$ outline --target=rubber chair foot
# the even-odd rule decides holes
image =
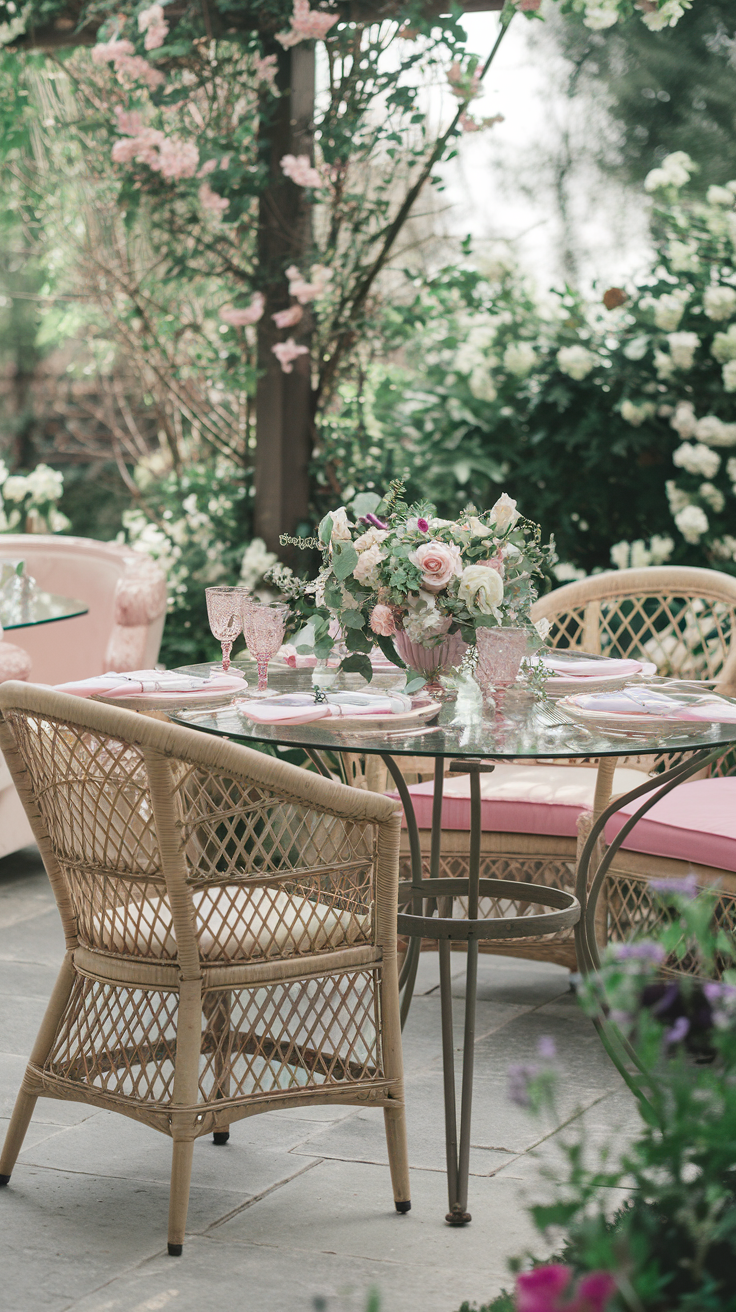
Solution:
[[[0,1175],[0,1187],[5,1186],[9,1183],[10,1175],[2,1174],[4,1175]]]
[[[178,1257],[182,1255],[183,1249],[183,1244],[175,1244],[168,1242],[168,1255],[174,1257]]]
[[[411,1209],[411,1201],[401,1201],[399,1202],[395,1202],[395,1208],[398,1213],[403,1214],[408,1213]]]
[[[223,1145],[227,1143],[230,1137],[230,1131],[220,1131],[218,1132],[213,1132],[213,1143],[216,1145]]]

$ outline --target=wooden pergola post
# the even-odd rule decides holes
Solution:
[[[312,156],[315,83],[315,52],[313,43],[298,45],[286,51],[273,41],[268,52],[279,54],[277,83],[280,93],[264,133],[263,146],[270,181],[259,202],[259,264],[267,306],[258,326],[258,365],[261,372],[256,393],[255,534],[263,538],[269,549],[280,553],[279,534],[292,533],[307,519],[309,498],[309,464],[312,442],[311,372],[309,354],[294,360],[290,374],[283,371],[271,347],[284,336],[274,326],[271,315],[289,304],[284,267],[294,263],[306,277],[309,273],[302,265],[311,245],[311,207],[306,192],[284,176],[279,163],[285,154]],[[308,306],[301,324],[289,332],[303,345],[309,345],[309,334],[301,329],[311,321]]]

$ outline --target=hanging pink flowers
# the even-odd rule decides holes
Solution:
[[[312,283],[307,282],[302,276],[298,268],[292,265],[286,271],[286,275],[289,280],[289,292],[302,306],[322,296],[325,292],[327,284],[333,277],[332,271],[325,266],[321,265],[313,266],[311,272]]]
[[[302,355],[308,354],[308,347],[296,344],[293,338],[288,338],[285,342],[276,344],[271,349],[278,360],[284,373],[289,373],[293,372],[293,361]]]
[[[249,306],[242,308],[235,308],[231,306],[222,307],[219,312],[219,317],[226,323],[233,327],[242,327],[257,323],[261,318],[265,309],[265,295],[261,292],[255,292]]]
[[[284,48],[289,48],[305,40],[323,40],[330,29],[339,19],[339,14],[331,14],[310,9],[309,0],[294,0],[294,6],[290,24],[290,31],[276,34],[276,38]]]
[[[285,176],[291,179],[296,185],[308,188],[318,188],[322,186],[322,179],[318,170],[311,165],[308,154],[296,156],[287,153],[280,161],[280,166]]]
[[[218,215],[223,213],[228,207],[230,203],[228,199],[221,196],[212,190],[207,181],[203,181],[200,185],[198,192],[199,199],[203,209],[211,213]]]
[[[165,38],[169,31],[169,24],[165,21],[163,7],[159,4],[155,3],[146,9],[140,12],[138,16],[138,31],[146,33],[144,44],[146,50],[154,49],[163,45]]]
[[[91,54],[93,62],[97,64],[112,63],[118,78],[121,83],[126,76],[134,81],[143,81],[150,90],[154,90],[165,82],[165,77],[160,71],[152,67],[143,57],[134,55],[134,45],[129,40],[116,40],[106,43],[100,43],[93,48]]]
[[[295,326],[302,319],[304,311],[301,306],[297,304],[281,311],[275,313],[271,316],[275,324],[278,329],[283,329]]]

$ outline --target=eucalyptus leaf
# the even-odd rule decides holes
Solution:
[[[373,668],[368,656],[360,654],[352,654],[342,660],[340,664],[340,670],[346,673],[358,673],[368,682],[372,681],[373,673]]]
[[[343,580],[352,574],[358,562],[358,554],[352,543],[336,543],[333,558],[333,573],[338,580]]]

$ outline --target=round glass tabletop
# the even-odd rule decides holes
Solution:
[[[479,691],[472,680],[461,681],[456,699],[442,703],[437,719],[425,729],[340,731],[338,720],[322,720],[302,725],[266,725],[253,723],[232,704],[217,708],[182,708],[168,713],[173,721],[247,745],[254,743],[327,751],[416,756],[475,757],[489,759],[567,759],[652,754],[709,749],[736,744],[736,724],[685,725],[675,733],[633,732],[617,734],[579,727],[570,723],[551,725],[529,695],[521,695],[505,716],[493,720],[483,719]],[[314,687],[311,670],[277,669],[275,661],[269,669],[269,686],[276,692],[306,691]],[[398,679],[399,675],[374,678],[371,687],[377,690]],[[212,669],[211,664],[183,667],[187,672],[204,676]],[[234,662],[251,682],[252,661]]]
[[[0,599],[0,622],[3,630],[18,629],[80,616],[88,613],[89,607],[81,601],[35,589],[30,596],[6,601]]]

